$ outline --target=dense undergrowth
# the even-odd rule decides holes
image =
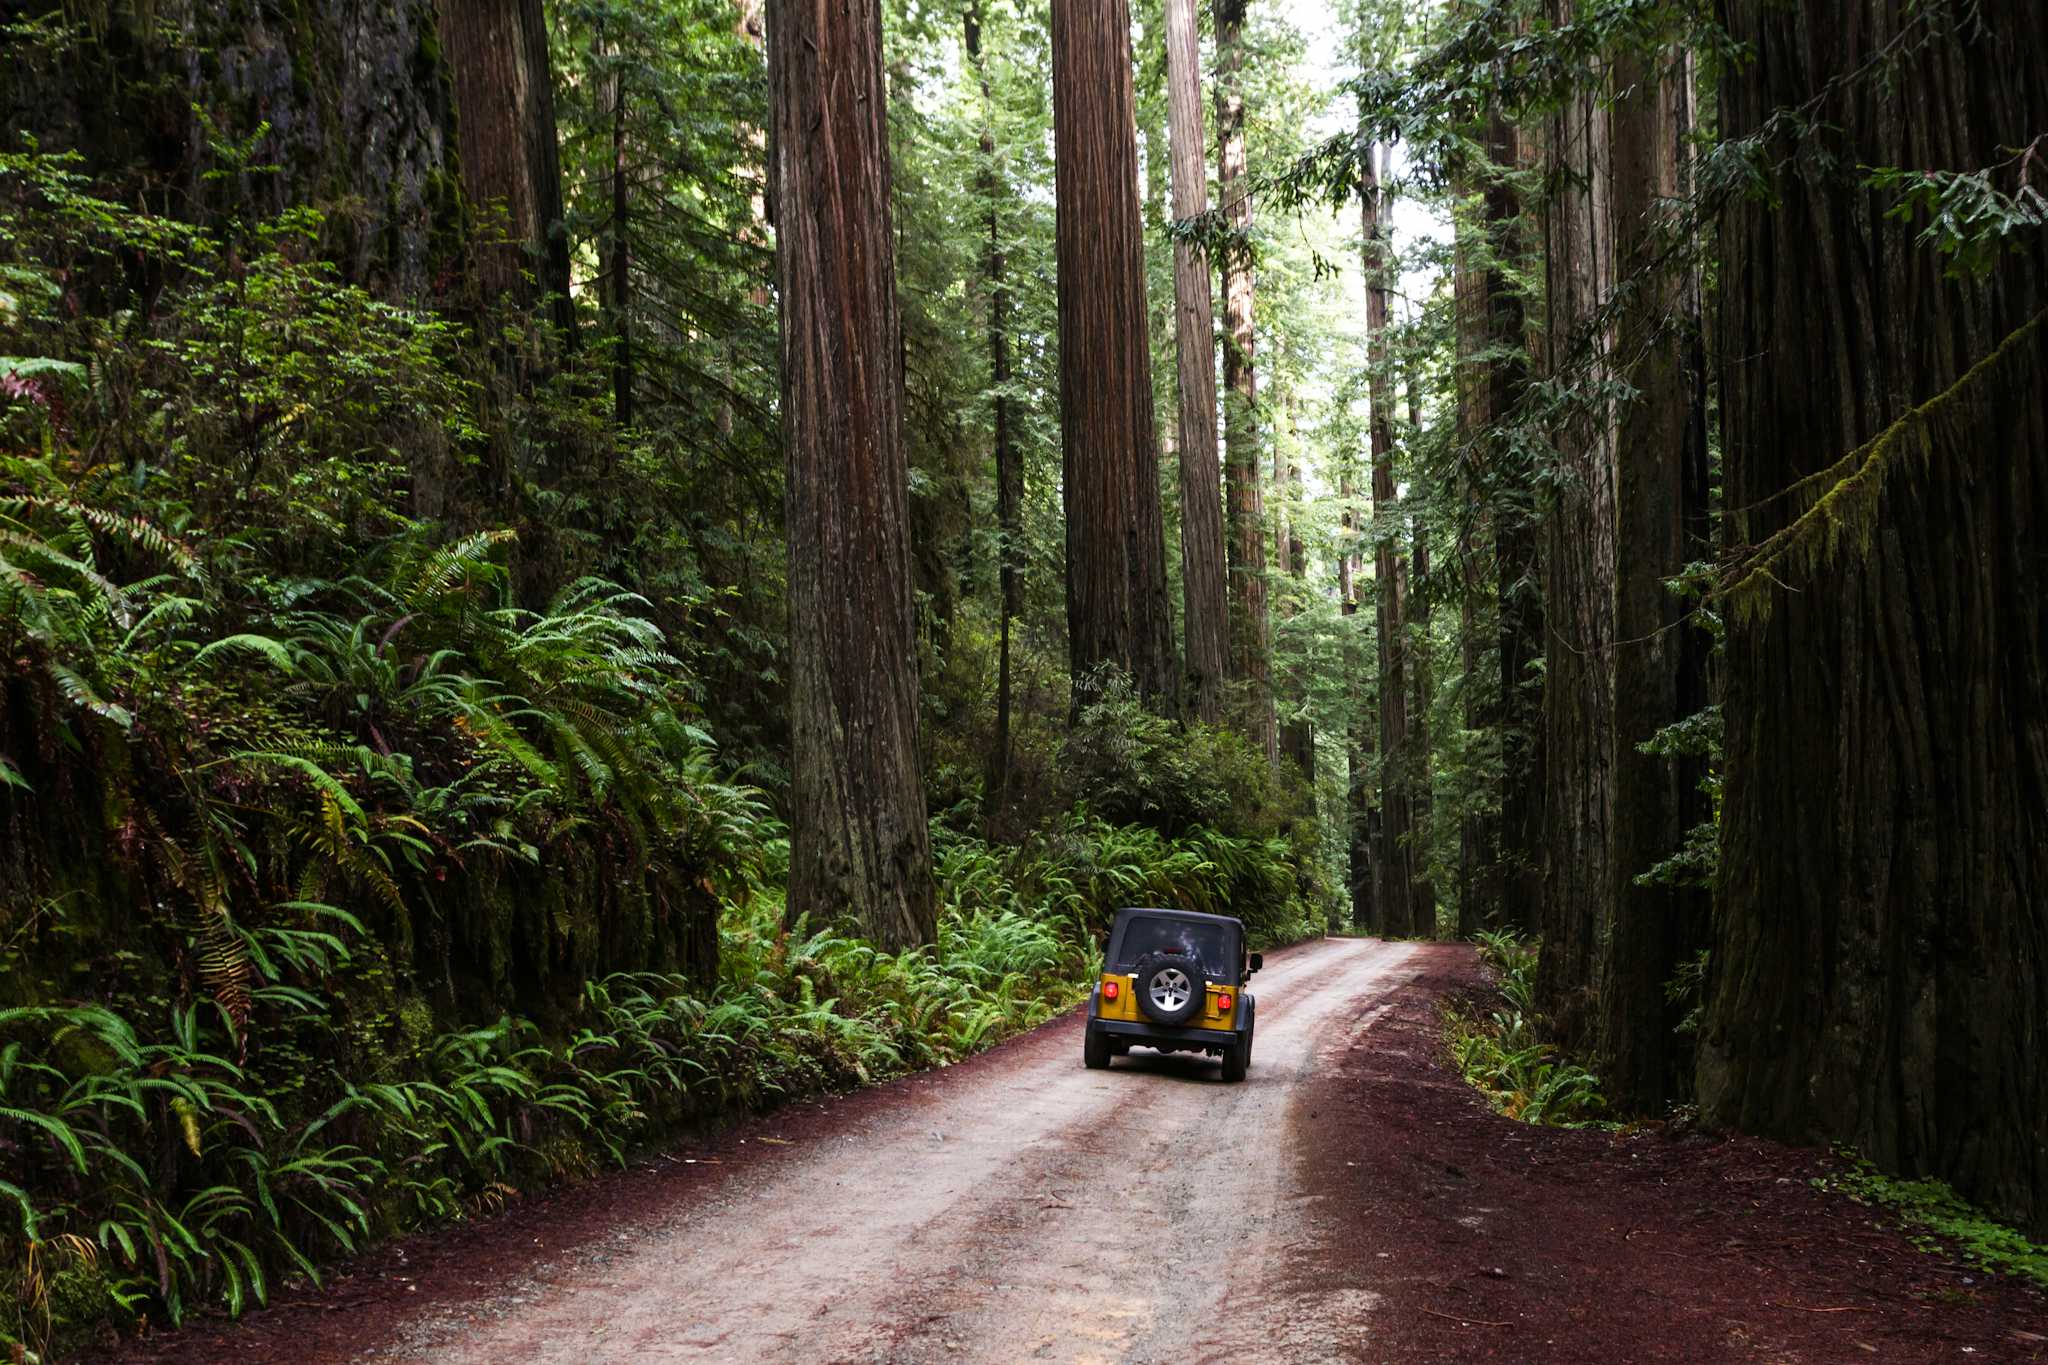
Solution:
[[[217,1305],[235,1313],[264,1298],[281,1276],[319,1277],[319,1266],[399,1229],[485,1212],[539,1185],[586,1174],[653,1138],[799,1095],[849,1087],[967,1055],[1078,1002],[1108,909],[1132,899],[1221,909],[1253,879],[1285,876],[1272,848],[1203,832],[1178,841],[1077,816],[1040,841],[1009,851],[940,827],[936,835],[945,909],[936,946],[894,957],[832,930],[786,925],[775,895],[763,887],[725,915],[720,972],[712,984],[662,972],[622,972],[589,983],[558,1034],[512,1014],[478,1027],[431,1032],[427,1013],[363,1014],[338,982],[384,970],[353,917],[335,908],[307,912],[315,927],[250,934],[252,1020],[241,1027],[213,1000],[65,1004],[0,1010],[0,1136],[24,1178],[0,1182],[15,1224],[3,1235],[9,1315],[0,1337],[42,1347],[71,1327],[170,1319]],[[1267,918],[1264,932],[1299,935],[1308,924]]]
[[[1545,1030],[1534,1003],[1537,946],[1508,933],[1483,932],[1478,936],[1482,958],[1497,977],[1499,1004],[1485,1010],[1465,1001],[1445,1006],[1445,1037],[1453,1059],[1468,1081],[1501,1113],[1518,1121],[1577,1127],[1601,1120],[1607,1109],[1596,1074],[1562,1056],[1554,1044],[1545,1040]]]

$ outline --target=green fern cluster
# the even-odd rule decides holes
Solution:
[[[1469,1082],[1482,1092],[1499,1112],[1519,1121],[1577,1128],[1598,1121],[1606,1108],[1596,1074],[1558,1055],[1555,1046],[1543,1040],[1534,1001],[1537,946],[1510,933],[1483,931],[1478,936],[1482,957],[1497,976],[1501,1005],[1485,1013],[1457,1004],[1445,1007],[1445,1038],[1453,1059]]]
[[[14,1288],[0,1336],[42,1344],[69,1323],[160,1314],[172,1321],[207,1305],[237,1312],[268,1297],[281,1274],[318,1280],[323,1264],[394,1228],[476,1215],[548,1182],[580,1175],[682,1125],[959,1059],[1075,1005],[1086,993],[1106,916],[1135,889],[1159,904],[1215,906],[1236,858],[1270,886],[1282,879],[1282,851],[1205,836],[1174,842],[1077,817],[1051,839],[1009,850],[936,825],[943,912],[935,946],[895,955],[830,930],[787,924],[773,890],[757,887],[726,909],[717,980],[641,970],[592,980],[558,1031],[510,1014],[484,1026],[425,1033],[397,1018],[361,1018],[344,986],[383,971],[373,935],[348,911],[316,900],[278,903],[260,928],[228,922],[247,976],[241,1011],[217,998],[169,1004],[155,1017],[92,1004],[0,1010],[0,1144],[21,1174],[0,1184],[14,1217],[0,1227],[0,1284]],[[264,1023],[248,1049],[250,1017]]]

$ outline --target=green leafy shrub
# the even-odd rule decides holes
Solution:
[[[1276,833],[1291,815],[1276,798],[1270,766],[1237,732],[1165,718],[1146,706],[1127,677],[1111,674],[1091,693],[1095,699],[1081,709],[1064,743],[1061,768],[1073,786],[1074,797],[1116,824],[1143,824],[1170,834],[1198,826]]]

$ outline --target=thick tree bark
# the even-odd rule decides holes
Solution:
[[[1382,224],[1383,209],[1378,168],[1380,148],[1370,148],[1360,189],[1364,246],[1372,472],[1372,538],[1374,543],[1381,771],[1378,840],[1374,861],[1376,927],[1385,934],[1403,936],[1416,932],[1416,893],[1413,875],[1412,758],[1409,745],[1406,619],[1408,561],[1400,546],[1402,538],[1393,467],[1393,385],[1389,370],[1388,262]]]
[[[1227,551],[1230,592],[1230,674],[1243,690],[1247,733],[1274,766],[1280,757],[1271,676],[1271,630],[1255,360],[1254,281],[1249,253],[1233,249],[1220,262],[1225,303],[1224,413],[1227,442],[1225,476],[1228,511]],[[1218,190],[1221,210],[1234,235],[1248,239],[1252,223],[1244,128],[1243,37],[1247,0],[1214,0],[1217,63],[1215,94],[1218,129]]]
[[[553,321],[565,337],[573,336],[573,314],[547,31],[541,0],[439,0],[439,30],[455,87],[462,180],[467,197],[478,206],[503,205],[505,241],[478,247],[475,282],[485,300],[504,297],[530,302],[548,297]]]
[[[1219,469],[1214,325],[1210,266],[1203,246],[1184,240],[1175,246],[1175,313],[1179,410],[1179,463],[1187,698],[1191,715],[1207,723],[1221,723],[1227,668],[1228,618],[1221,480]],[[1194,0],[1165,0],[1168,108],[1174,217],[1189,220],[1207,211],[1205,141],[1200,100],[1199,42]]]
[[[1054,0],[1051,24],[1055,121],[1055,181],[1064,490],[1067,515],[1069,657],[1078,705],[1103,665],[1127,672],[1143,696],[1166,699],[1174,692],[1175,675],[1159,490],[1137,169],[1128,7],[1124,0]]]
[[[1697,1077],[1703,1110],[1712,1120],[1789,1138],[1849,1140],[1890,1171],[1938,1174],[1995,1211],[2048,1234],[2048,773],[2048,595],[2041,534],[2048,521],[2048,328],[2036,327],[1935,417],[1911,429],[1888,460],[1866,547],[1849,535],[1813,568],[1782,564],[1762,617],[1736,615],[1727,641],[1726,739],[1719,924]],[[1967,15],[1896,0],[1731,1],[1724,9],[1732,38],[1769,58],[1727,69],[1718,101],[1727,136],[1754,134],[1778,108],[1814,105],[1812,146],[1766,143],[1770,195],[1740,200],[1723,219],[1719,279],[1726,494],[1735,546],[1758,544],[1803,509],[1785,490],[1874,438],[1903,413],[1943,392],[2048,304],[2048,240],[2021,236],[1983,277],[1948,278],[1943,257],[1915,239],[1924,222],[1890,219],[1894,196],[1864,187],[1865,167],[1983,171],[2008,195],[2040,166],[2013,153],[2048,129],[2048,36],[2033,0],[1985,0]]]
[[[1687,948],[1698,944],[1707,909],[1700,894],[1666,886],[1637,886],[1636,878],[1677,851],[1685,836],[1695,776],[1687,765],[1639,752],[1639,745],[1682,717],[1700,689],[1686,674],[1702,665],[1682,602],[1665,586],[1687,563],[1688,469],[1705,458],[1701,379],[1687,364],[1697,327],[1697,299],[1686,271],[1658,259],[1670,244],[1661,205],[1677,201],[1684,187],[1684,140],[1692,129],[1688,60],[1675,49],[1647,59],[1633,53],[1616,61],[1613,74],[1617,97],[1610,117],[1615,268],[1629,287],[1617,320],[1615,373],[1637,394],[1620,413],[1614,477],[1613,769],[1611,920],[1599,937],[1600,1071],[1609,1097],[1631,1110],[1651,1112],[1679,1094],[1675,1011],[1666,990]]]
[[[1610,407],[1597,396],[1569,414],[1552,436],[1559,460],[1544,533],[1544,602],[1549,624],[1544,653],[1544,728],[1547,769],[1546,849],[1539,993],[1562,1037],[1573,1044],[1584,1040],[1593,990],[1598,935],[1612,908],[1614,488],[1615,439]],[[1553,118],[1549,150],[1556,188],[1544,214],[1548,313],[1546,341],[1549,372],[1589,391],[1603,378],[1610,344],[1595,315],[1613,294],[1608,111],[1599,90],[1573,91]],[[1552,0],[1551,18],[1560,24],[1571,20],[1571,0]]]
[[[985,803],[992,820],[1008,808],[1011,768],[1013,691],[1012,624],[1021,613],[1021,513],[1023,498],[1022,470],[1013,435],[1008,387],[1011,376],[1007,263],[1002,243],[999,198],[1002,192],[993,129],[994,110],[981,45],[981,9],[979,0],[970,0],[962,15],[967,57],[977,76],[984,107],[984,126],[980,136],[981,163],[976,185],[986,207],[986,252],[984,266],[990,359],[991,398],[998,532],[1000,619],[996,726]]]
[[[789,914],[824,921],[848,915],[876,943],[895,950],[931,942],[936,924],[927,819],[919,769],[918,684],[901,403],[900,336],[892,233],[879,0],[832,5],[772,0],[768,9],[788,534],[792,758]]]

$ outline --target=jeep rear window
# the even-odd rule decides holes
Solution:
[[[1237,965],[1233,956],[1235,933],[1227,925],[1163,918],[1132,918],[1125,926],[1117,967],[1128,969],[1147,953],[1158,951],[1193,951],[1199,956],[1210,979],[1227,982],[1233,980]]]

